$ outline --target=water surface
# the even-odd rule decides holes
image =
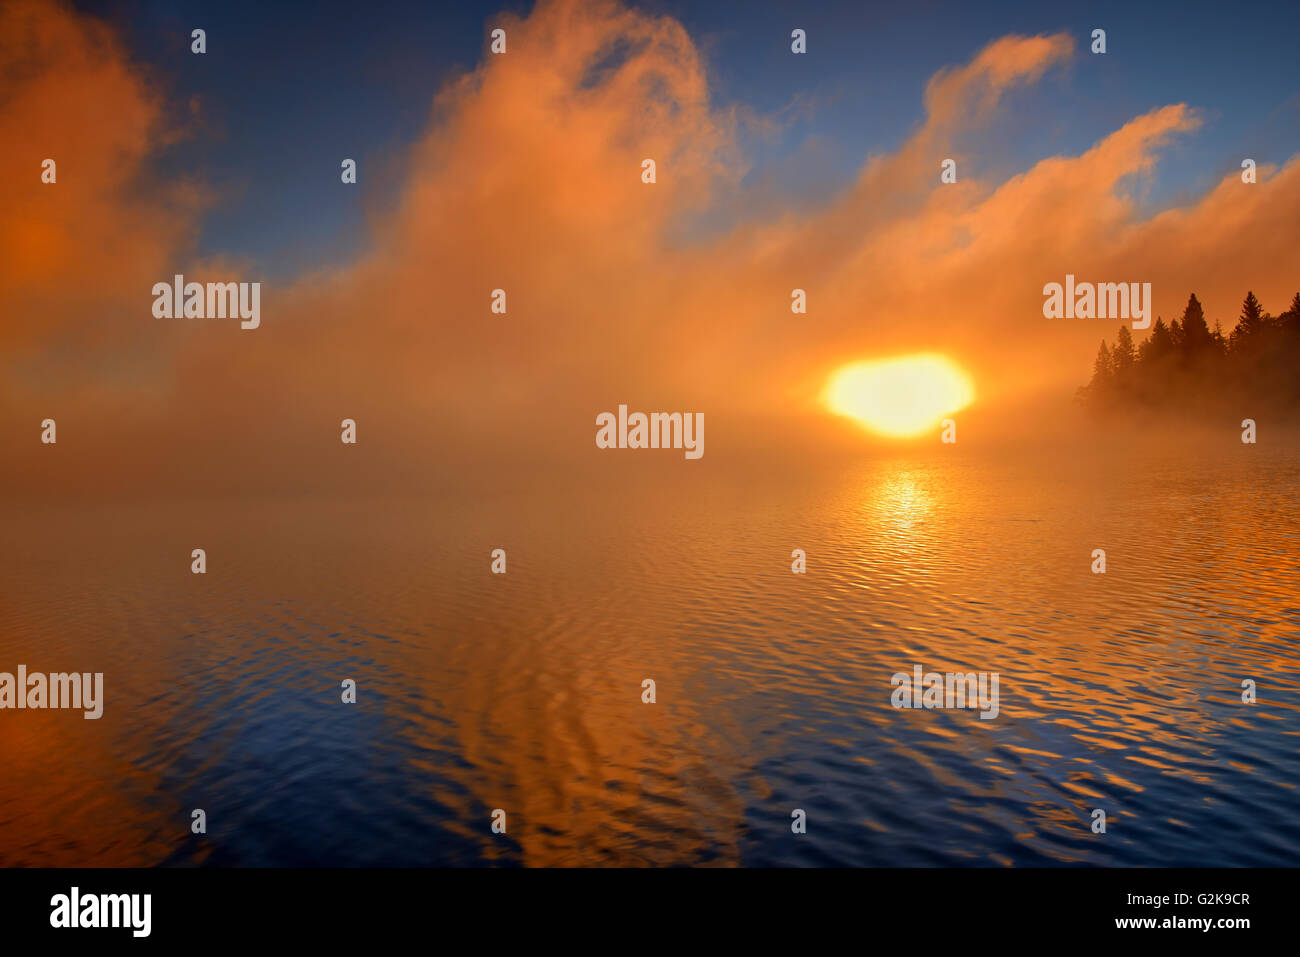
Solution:
[[[413,501],[297,500],[7,506],[0,521],[0,670],[105,672],[105,717],[87,722],[76,712],[0,711],[0,865],[1294,865],[1299,850],[1300,602],[1297,591],[1300,457],[1263,450],[1213,456],[1178,453],[1099,462],[1050,456],[1014,462],[954,453],[881,458],[804,477],[675,465],[668,480],[626,468],[567,486]],[[928,671],[998,671],[1001,713],[894,710],[889,677],[918,663]],[[191,548],[207,548],[208,574],[190,574]],[[507,549],[508,574],[490,574],[490,551]],[[208,834],[189,834],[191,809],[206,810]],[[791,574],[791,549],[807,550],[808,574]],[[357,705],[340,703],[342,679],[358,682]],[[1242,679],[1258,682],[1258,704],[1240,702]],[[507,834],[490,833],[492,809],[507,810]],[[791,834],[793,808],[807,811],[808,834]],[[1093,548],[1107,550],[1107,574],[1091,574]],[[1107,834],[1090,831],[1092,808],[1107,811]],[[641,703],[642,679],[657,681],[657,704]]]

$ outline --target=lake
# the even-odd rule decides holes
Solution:
[[[1007,457],[954,449],[894,454],[803,470],[725,469],[672,452],[598,472],[417,500],[325,499],[5,506],[0,521],[0,670],[104,672],[104,717],[93,722],[72,711],[0,711],[0,865],[21,865],[776,865],[1293,865],[1300,851],[1300,590],[1300,454],[1260,447]],[[973,710],[899,710],[890,705],[891,674],[931,671],[998,673],[1000,713],[985,721]],[[491,574],[492,549],[506,549],[507,574]],[[194,547],[206,549],[207,574],[190,573]],[[193,809],[205,810],[207,834],[190,833]],[[794,548],[806,550],[807,573],[791,573]],[[341,702],[342,680],[357,682],[356,704]],[[807,833],[791,833],[793,810],[806,812]],[[1095,548],[1106,550],[1106,574],[1091,572]],[[1258,701],[1242,703],[1242,680],[1256,682]],[[504,835],[489,827],[496,808],[507,812]],[[1092,832],[1093,809],[1106,812],[1106,833]],[[641,702],[645,678],[655,680],[656,703]]]

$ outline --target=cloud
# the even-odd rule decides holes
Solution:
[[[1034,82],[1049,68],[1066,60],[1074,50],[1073,39],[1065,33],[1048,36],[1007,36],[990,43],[967,65],[942,71],[932,78],[925,91],[925,104],[928,114],[928,128],[936,130],[948,129],[958,122],[980,122],[995,108],[1002,94],[1014,84]]]
[[[1041,286],[1066,274],[1154,283],[1157,309],[1170,316],[1192,290],[1227,321],[1248,285],[1278,309],[1289,296],[1300,200],[1295,160],[1246,187],[1232,175],[1192,205],[1142,219],[1124,189],[1134,175],[1151,172],[1165,144],[1198,128],[1197,112],[1179,103],[1136,117],[1080,155],[1048,157],[1000,183],[981,181],[978,163],[965,163],[958,185],[939,185],[939,164],[969,131],[996,114],[1005,92],[1071,60],[1069,36],[1002,37],[926,86],[926,115],[896,153],[869,158],[851,184],[820,205],[754,198],[761,215],[704,237],[682,226],[737,192],[746,169],[736,133],[738,108],[713,103],[701,57],[679,22],[610,3],[549,0],[525,18],[503,17],[509,49],[433,96],[427,133],[411,148],[397,202],[376,217],[368,253],[354,264],[263,287],[262,328],[249,333],[219,322],[152,319],[150,286],[178,272],[200,279],[257,279],[239,264],[194,261],[192,239],[208,197],[191,183],[138,183],[159,148],[185,132],[167,127],[154,85],[101,24],[63,8],[25,2],[5,9],[0,71],[14,81],[0,109],[0,136],[5,136],[0,291],[12,303],[0,329],[8,372],[2,425],[19,451],[0,467],[0,484],[8,488],[186,494],[335,487],[426,490],[506,468],[590,467],[596,414],[625,402],[649,410],[705,411],[709,421],[709,462],[743,446],[779,451],[778,436],[842,442],[845,428],[815,402],[831,369],[849,361],[913,351],[946,351],[971,371],[986,407],[1067,395],[1086,376],[1096,343],[1114,324],[1043,320]],[[60,418],[58,452],[37,446],[38,422],[49,414]],[[58,186],[39,185],[39,160],[48,153],[61,161]],[[337,436],[342,417],[358,420],[359,446],[343,448]],[[808,290],[809,316],[790,315],[790,291]],[[509,314],[491,315],[489,294],[505,288]],[[657,160],[658,183],[641,183],[641,159]]]
[[[148,154],[177,135],[163,124],[161,100],[106,26],[58,6],[23,0],[0,6],[0,134],[6,146],[0,155],[0,294],[6,306],[0,317],[0,346],[8,350],[65,343],[59,337],[72,325],[81,343],[88,335],[97,348],[122,339],[123,323],[107,324],[101,303],[134,300],[141,282],[165,269],[192,239],[202,197],[189,183],[142,181]],[[39,182],[44,159],[56,160],[57,184]]]

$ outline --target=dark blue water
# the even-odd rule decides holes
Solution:
[[[1,527],[0,671],[103,671],[107,704],[99,722],[72,712],[0,710],[0,865],[1038,865],[1292,865],[1300,851],[1300,590],[1300,460],[1261,450],[1255,458],[1159,456],[1101,464],[1079,461],[999,462],[933,454],[833,469],[814,481],[681,470],[679,480],[595,484],[422,502],[267,501],[7,508]],[[971,710],[895,710],[889,677],[919,664],[927,671],[998,672],[1001,708],[992,721]],[[190,574],[193,547],[207,548],[208,574]],[[507,549],[507,574],[492,575],[490,552]],[[807,550],[807,574],[791,573],[793,548]],[[207,834],[190,833],[192,809],[206,811]],[[1107,574],[1091,573],[1093,548],[1106,549]],[[342,680],[357,681],[357,704],[341,703]],[[791,833],[792,810],[807,812],[807,834]],[[1258,702],[1241,702],[1242,679],[1258,683]],[[644,678],[656,681],[657,703],[641,703]],[[1106,811],[1107,833],[1092,833],[1092,810]],[[492,833],[493,809],[506,811],[506,833]]]

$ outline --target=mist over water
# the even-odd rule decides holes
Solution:
[[[1297,596],[1300,454],[1271,445],[1013,456],[983,454],[959,445],[803,470],[727,469],[716,459],[658,461],[614,451],[581,476],[416,499],[215,500],[162,504],[6,505],[0,524],[0,671],[104,671],[105,713],[98,722],[69,711],[0,711],[0,865],[593,865],[597,864],[896,865],[1288,865],[1300,851],[1294,808],[1300,773],[1300,600]],[[1000,673],[1000,714],[891,708],[892,673],[923,670]],[[208,574],[190,574],[190,549],[207,549]],[[189,834],[191,809],[206,810],[208,834]],[[490,574],[490,551],[507,550],[508,574]],[[791,549],[807,550],[808,574],[791,574]],[[358,682],[357,705],[339,703],[344,677]],[[507,810],[508,834],[489,832],[492,809]],[[792,809],[807,810],[808,834],[790,833]],[[1108,574],[1090,573],[1092,549],[1106,549]],[[1258,682],[1258,704],[1240,702],[1242,679]],[[1092,808],[1107,811],[1107,834],[1090,832]],[[657,681],[657,704],[641,704],[641,680]]]

